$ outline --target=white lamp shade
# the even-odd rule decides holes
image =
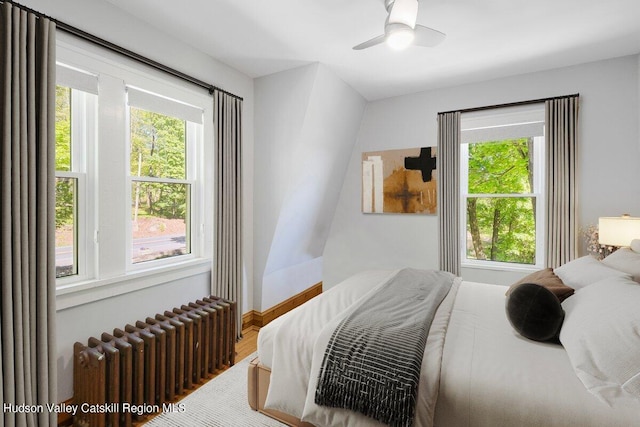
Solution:
[[[413,41],[415,36],[414,31],[411,27],[401,24],[388,24],[385,30],[386,38],[386,42],[388,46],[395,50],[403,50],[407,48]]]
[[[632,240],[640,238],[640,218],[627,216],[618,217],[599,217],[599,243],[605,245],[624,247],[630,246]]]

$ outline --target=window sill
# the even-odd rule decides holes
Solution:
[[[508,263],[490,262],[471,262],[468,261],[460,263],[462,268],[466,268],[486,270],[499,271],[519,272],[526,273],[531,273],[539,270],[543,268],[543,267],[536,265],[512,264]]]
[[[132,272],[122,275],[105,279],[95,279],[59,286],[56,290],[56,310],[59,311],[73,307],[132,292],[191,276],[211,272],[211,259],[205,258],[199,258],[176,264],[140,271]]]

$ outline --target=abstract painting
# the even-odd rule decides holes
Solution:
[[[391,213],[436,214],[437,206],[437,200],[436,147],[421,147],[423,148],[391,150],[372,152],[366,152],[362,154],[362,213]]]

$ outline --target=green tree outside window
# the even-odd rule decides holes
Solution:
[[[536,237],[535,233],[536,201],[533,195],[533,138],[522,138],[510,140],[476,143],[468,144],[468,193],[466,210],[468,240],[466,253],[468,259],[487,260],[512,263],[535,264]]]

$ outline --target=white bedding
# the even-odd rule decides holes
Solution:
[[[261,329],[258,340],[258,355],[262,363],[271,369],[271,379],[265,407],[287,413],[317,426],[380,426],[378,422],[355,412],[318,406],[313,402],[318,374],[326,346],[335,327],[347,314],[358,306],[354,303],[369,292],[373,292],[395,274],[396,270],[365,272],[352,277]],[[416,427],[431,427],[437,394],[440,362],[448,320],[460,280],[456,279],[449,294],[441,304],[431,326],[423,360],[418,396],[418,405],[416,413]]]
[[[318,333],[321,328],[332,319],[350,306],[361,297],[390,278],[397,270],[376,270],[372,271],[364,271],[349,278],[332,288],[323,292],[303,305],[279,317],[260,329],[257,345],[257,350],[261,363],[267,367],[273,370],[274,341],[281,325],[291,319],[293,323],[302,322],[304,332]],[[296,347],[291,350],[298,350]]]
[[[456,286],[442,304],[432,325],[423,360],[415,427],[493,426],[623,426],[640,425],[640,405],[610,408],[589,393],[575,375],[565,351],[561,345],[537,343],[523,338],[513,331],[505,315],[505,286],[463,282]],[[353,303],[388,280],[397,271],[369,271],[354,276],[262,328],[258,338],[258,355],[262,363],[271,369],[271,380],[265,407],[287,413],[318,426],[380,426],[376,421],[350,411],[319,407],[313,402],[318,373],[326,345],[335,326],[353,307]]]
[[[513,330],[504,313],[505,288],[501,286],[467,282],[462,282],[451,317],[444,349],[439,397],[436,409],[435,425],[439,427],[471,426],[476,427],[500,427],[525,426],[566,427],[571,426],[590,427],[615,426],[626,427],[640,425],[640,402],[634,405],[628,403],[611,408],[589,393],[576,375],[562,345],[535,342],[522,337]]]

